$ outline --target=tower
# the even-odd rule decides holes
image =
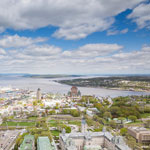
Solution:
[[[39,87],[37,90],[37,100],[41,100],[41,96],[42,98],[41,93],[41,89]]]
[[[83,133],[87,132],[87,124],[85,118],[82,118],[81,125],[81,132]]]

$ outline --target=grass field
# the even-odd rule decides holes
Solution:
[[[81,121],[68,121],[68,124],[77,125],[77,126],[81,126]]]
[[[143,124],[143,122],[139,120],[135,121],[137,122],[133,122],[126,124],[129,125],[139,125]]]
[[[55,130],[51,131],[52,135],[55,136],[59,136],[60,132],[61,131]]]
[[[73,120],[68,121],[58,120],[60,121],[56,120],[58,121],[54,120],[50,120],[50,122],[49,120],[50,126],[55,127],[58,125],[56,124],[66,124],[66,123],[71,125],[74,125],[81,126],[81,121],[71,121]],[[63,122],[67,122],[65,123]]]
[[[6,122],[8,123],[5,122],[0,125],[2,126],[8,126],[6,125],[11,126],[35,126],[35,123],[33,122]]]
[[[149,118],[150,117],[150,113],[143,113],[145,114],[141,114],[141,118]]]

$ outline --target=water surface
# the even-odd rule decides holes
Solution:
[[[55,82],[54,81],[54,80],[69,79],[74,79],[70,77],[64,78],[60,78],[54,79],[56,78],[51,79],[35,78],[29,78],[17,76],[9,76],[3,77],[5,76],[0,76],[0,87],[12,85],[11,86],[15,88],[27,89],[36,91],[38,89],[36,88],[41,88],[42,92],[47,92],[56,93],[67,94],[71,87],[72,86],[62,84]],[[82,94],[83,95],[87,95],[104,96],[108,96],[115,97],[120,96],[137,95],[150,95],[150,92],[143,92],[127,91],[113,90],[101,88],[94,88],[82,87],[78,87]]]

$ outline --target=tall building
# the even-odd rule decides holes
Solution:
[[[37,93],[36,97],[37,95],[37,100],[41,100],[42,97],[41,90],[39,87],[37,90]]]
[[[87,132],[87,124],[85,119],[83,118],[82,117],[81,126],[81,132],[83,133]]]

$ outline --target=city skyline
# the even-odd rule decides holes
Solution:
[[[150,74],[150,39],[149,41],[150,33],[150,4],[149,0],[131,0],[133,1],[110,0],[106,2],[102,0],[78,0],[74,1],[64,0],[58,0],[57,2],[53,0],[37,0],[35,3],[30,0],[20,0],[19,2],[15,0],[6,0],[0,2],[0,57],[1,69],[0,73],[20,73],[43,74]]]

